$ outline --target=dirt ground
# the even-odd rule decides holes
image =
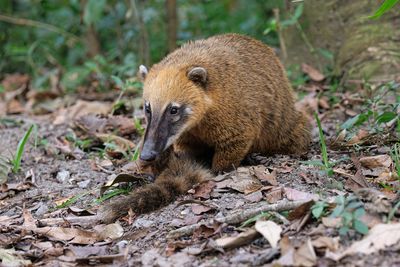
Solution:
[[[377,251],[361,253],[344,252],[353,244],[364,239],[363,235],[351,228],[344,236],[339,234],[340,224],[330,225],[328,220],[313,218],[309,204],[298,210],[293,220],[287,210],[265,217],[275,222],[282,231],[279,245],[274,248],[264,236],[256,232],[251,238],[244,238],[243,243],[237,242],[231,247],[222,245],[224,237],[236,237],[241,233],[249,233],[255,220],[244,227],[239,227],[246,219],[238,223],[222,223],[217,218],[225,218],[232,214],[242,213],[275,203],[286,203],[294,201],[324,201],[333,205],[336,196],[360,195],[359,190],[364,188],[369,196],[376,195],[391,205],[389,210],[374,212],[370,211],[367,204],[374,206],[382,204],[371,197],[362,201],[369,216],[363,221],[370,229],[379,223],[383,223],[397,198],[397,190],[387,190],[374,180],[381,174],[373,174],[375,167],[366,168],[359,160],[365,157],[380,155],[390,155],[390,147],[393,143],[393,137],[385,139],[388,135],[382,132],[378,136],[379,141],[346,147],[335,147],[334,142],[338,135],[338,126],[349,117],[343,109],[331,107],[321,114],[323,130],[328,143],[328,158],[335,163],[333,176],[329,176],[318,167],[304,162],[321,159],[318,128],[314,122],[312,147],[306,155],[298,156],[278,155],[267,157],[255,154],[248,157],[247,162],[263,171],[263,175],[254,175],[254,168],[247,164],[232,173],[216,177],[211,186],[199,185],[199,189],[180,197],[173,203],[154,212],[140,215],[130,214],[109,227],[110,231],[102,231],[107,227],[92,220],[100,208],[111,200],[96,202],[100,196],[100,188],[116,174],[123,172],[123,168],[130,160],[126,157],[108,157],[92,148],[84,149],[76,142],[66,141],[65,137],[79,132],[71,123],[54,124],[54,115],[12,115],[6,117],[10,123],[0,125],[0,157],[9,159],[13,157],[20,140],[32,124],[37,125],[23,152],[21,170],[15,174],[10,172],[1,189],[0,212],[0,241],[2,264],[8,266],[82,266],[86,265],[107,266],[324,266],[400,266],[399,242],[390,243]],[[172,238],[168,235],[174,230],[200,222],[192,233]],[[243,186],[233,176],[245,179]],[[398,222],[396,212],[391,222]],[[115,188],[126,188],[125,182]],[[10,262],[5,261],[5,253],[10,257]],[[132,182],[133,187],[140,186]],[[388,168],[393,168],[393,161]]]

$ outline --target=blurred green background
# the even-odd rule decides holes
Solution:
[[[171,41],[178,46],[188,40],[201,38],[221,33],[232,32],[243,33],[257,38],[274,47],[279,47],[279,41],[276,31],[263,34],[273,17],[273,8],[283,8],[285,1],[241,0],[224,0],[220,1],[202,0],[175,1],[153,0],[108,0],[15,0],[11,1],[0,1],[0,80],[7,73],[29,73],[32,78],[32,87],[38,90],[48,89],[51,77],[59,77],[62,89],[68,91],[74,90],[77,86],[96,80],[100,89],[107,89],[112,75],[124,78],[135,76],[138,65],[143,64],[150,65],[158,61],[172,49]],[[177,15],[177,22],[174,26],[174,8]],[[168,40],[173,38],[174,32],[177,40]]]

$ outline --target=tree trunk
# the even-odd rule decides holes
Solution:
[[[166,11],[167,29],[167,33],[168,51],[171,52],[176,49],[177,45],[177,11],[176,0],[167,0],[166,3]]]
[[[367,16],[372,15],[380,5],[382,1],[370,0],[327,0],[323,1],[317,0],[306,0],[304,4],[304,11],[299,21],[299,25],[286,28],[283,34],[287,48],[288,57],[285,64],[295,64],[308,63],[320,69],[328,63],[332,64],[336,75],[343,75],[343,81],[365,79],[371,82],[382,82],[399,78],[400,68],[400,32],[399,28],[400,18],[399,7],[397,6],[377,20],[368,19]],[[333,63],[322,56],[321,49],[326,49],[332,52],[334,56]],[[294,9],[293,4],[289,4],[289,8]]]
[[[138,57],[140,64],[143,64],[149,67],[151,63],[150,56],[149,39],[147,30],[143,19],[144,1],[145,0],[130,0],[131,10],[132,8],[133,14],[133,19],[135,24],[138,25],[139,33],[139,42]]]

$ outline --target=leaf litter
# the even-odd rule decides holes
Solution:
[[[7,94],[0,97],[0,115],[21,114],[43,114],[21,118],[14,115],[9,119],[30,125],[33,119],[38,125],[37,140],[28,142],[22,163],[23,172],[10,175],[2,184],[0,223],[0,242],[5,245],[0,254],[3,264],[8,258],[21,264],[57,264],[61,263],[87,264],[95,262],[119,265],[136,265],[141,264],[167,266],[211,264],[217,259],[223,265],[248,264],[280,264],[284,266],[311,266],[336,260],[339,264],[352,259],[360,260],[360,266],[367,266],[371,257],[386,260],[398,242],[399,201],[396,191],[398,187],[395,160],[389,147],[390,135],[383,134],[379,136],[353,119],[354,130],[346,119],[358,116],[365,95],[348,93],[331,95],[324,83],[328,78],[312,66],[303,64],[302,69],[313,82],[304,85],[305,96],[299,105],[311,118],[314,111],[319,111],[328,145],[328,158],[333,164],[334,175],[329,177],[316,167],[302,164],[299,157],[276,155],[272,157],[253,155],[251,166],[243,166],[232,172],[217,177],[213,180],[200,184],[178,199],[178,203],[188,201],[186,206],[173,204],[152,213],[136,216],[107,225],[92,222],[100,205],[97,201],[102,187],[105,194],[125,183],[140,186],[145,183],[146,176],[138,178],[137,165],[127,163],[140,138],[135,120],[129,115],[110,115],[112,102],[62,98],[55,92],[44,94],[31,93],[27,76],[9,76],[2,82]],[[337,196],[351,197],[355,195],[362,202],[365,213],[359,218],[369,229],[369,233],[363,236],[350,228],[346,236],[338,233],[350,215],[343,212],[343,217],[330,217],[336,205],[332,200]],[[0,147],[15,147],[23,134],[17,123],[0,123],[1,134]],[[306,157],[310,159],[320,158],[317,132],[313,132],[314,144]],[[297,200],[304,204],[277,211],[260,211],[269,205],[290,205]],[[328,203],[322,209],[320,218],[312,217],[313,204],[320,201]],[[170,237],[170,232],[185,228],[192,229],[176,237]],[[69,202],[72,198],[75,203],[53,211],[54,204]],[[32,181],[24,180],[25,170],[31,170]],[[68,179],[57,178],[57,174],[69,171]],[[260,212],[247,217],[239,216],[258,209]],[[39,257],[32,253],[33,248],[43,254]],[[337,131],[339,124],[345,124],[346,128]],[[393,127],[393,121],[381,127]],[[340,102],[332,103],[332,97],[336,97]],[[363,259],[357,258],[360,253],[365,255]],[[342,158],[352,155],[352,160]],[[250,222],[240,228],[244,221]],[[75,138],[67,137],[71,132]],[[86,146],[87,139],[93,141]],[[1,150],[0,157],[5,155]]]

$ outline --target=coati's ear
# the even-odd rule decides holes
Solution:
[[[148,73],[148,71],[146,67],[147,66],[141,65],[140,64],[139,69],[138,75],[141,80],[144,81]]]
[[[207,81],[207,72],[205,68],[201,67],[195,67],[189,70],[187,75],[188,79],[192,81],[201,85],[201,86],[205,86]]]

